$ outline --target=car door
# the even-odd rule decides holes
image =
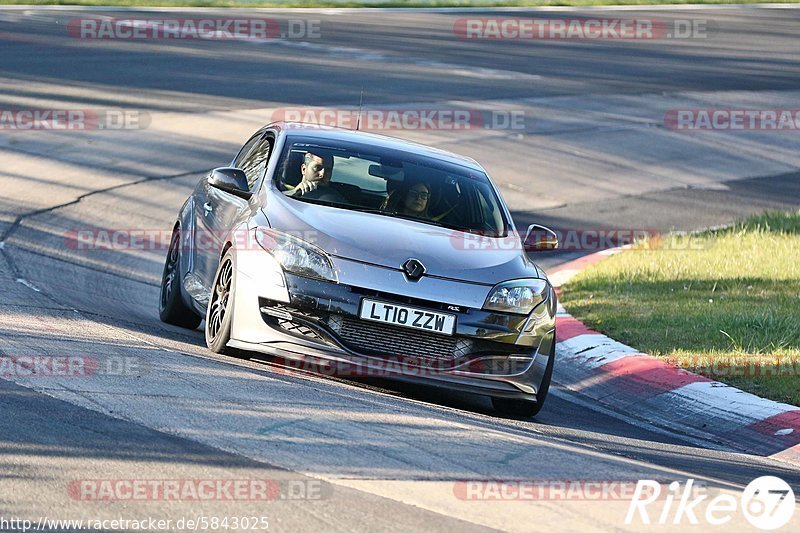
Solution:
[[[206,178],[200,188],[196,212],[197,244],[197,275],[209,295],[219,261],[221,252],[228,234],[245,213],[250,213],[249,201],[209,185]],[[250,149],[245,152],[246,145],[233,164],[244,171],[251,191],[256,187],[265,170],[274,144],[273,137],[262,134],[250,145]]]

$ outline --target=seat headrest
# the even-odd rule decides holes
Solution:
[[[305,151],[291,151],[284,165],[283,176],[283,180],[286,185],[295,186],[299,184],[302,179],[301,165],[302,165],[305,155]]]

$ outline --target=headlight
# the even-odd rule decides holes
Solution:
[[[533,309],[547,298],[549,293],[549,287],[547,281],[540,279],[521,279],[500,283],[494,287],[487,298],[483,308],[487,310],[499,311],[523,314],[529,314]]]
[[[267,228],[256,228],[255,233],[256,240],[262,248],[271,254],[281,265],[285,271],[299,275],[337,282],[338,280],[330,259],[323,250],[313,245],[291,235]]]

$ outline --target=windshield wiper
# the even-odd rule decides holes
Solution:
[[[296,196],[298,197],[289,196],[290,198],[308,203],[311,203],[316,205],[320,205],[332,207],[350,207],[349,204],[343,204],[326,201],[312,198],[307,198],[303,196]]]
[[[387,211],[379,209],[363,207],[349,205],[348,208],[352,210],[362,212],[374,214],[379,214],[383,215],[392,216],[394,213],[390,211]]]
[[[442,227],[444,224],[434,220],[421,218],[410,215],[406,215],[398,212],[372,208],[364,208],[353,206],[351,206],[350,209],[362,212],[387,216],[394,218],[400,218],[423,223]]]
[[[411,215],[407,215],[394,211],[389,211],[381,209],[355,206],[351,204],[341,204],[333,203],[310,199],[305,199],[304,201],[315,204],[335,207],[339,207],[350,210],[372,214],[376,214],[396,218],[400,218],[440,227],[446,227],[450,229],[455,229],[461,231],[476,231],[469,228],[459,227],[445,224],[435,220],[416,217]],[[297,199],[303,199],[301,197]]]

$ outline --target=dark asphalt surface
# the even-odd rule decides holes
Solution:
[[[639,15],[667,20],[703,17],[711,21],[709,39],[665,42],[550,42],[462,41],[452,35],[452,24],[463,14],[372,13],[273,15],[277,18],[320,18],[323,37],[301,43],[193,42],[90,42],[69,38],[64,29],[69,20],[92,12],[0,11],[0,110],[44,106],[63,108],[95,105],[198,114],[283,105],[355,105],[360,88],[373,104],[511,99],[562,96],[634,95],[689,91],[790,91],[800,89],[800,10],[716,10],[684,12],[643,12]],[[145,356],[204,353],[202,332],[183,332],[158,322],[155,305],[162,258],[157,254],[139,257],[113,252],[93,261],[64,251],[61,230],[91,225],[105,216],[109,227],[170,227],[175,212],[203,169],[218,165],[242,140],[222,138],[212,146],[175,138],[161,152],[156,145],[134,150],[119,141],[119,158],[110,169],[91,162],[91,145],[72,153],[56,140],[19,141],[0,131],[4,158],[36,154],[37,161],[65,168],[75,159],[89,171],[118,172],[120,179],[134,181],[154,175],[136,168],[158,160],[177,174],[196,171],[188,177],[133,185],[42,214],[0,193],[0,233],[9,242],[2,252],[4,294],[0,298],[1,355],[41,349],[53,354],[73,349],[104,349],[102,335],[94,333],[81,340],[37,326],[37,316],[77,311],[91,323],[128,332],[131,344],[108,341],[112,348]],[[19,513],[40,505],[69,509],[69,502],[41,501],[14,483],[30,481],[58,488],[70,475],[125,476],[154,461],[163,476],[191,476],[207,468],[207,475],[286,476],[282,457],[259,461],[173,434],[170,427],[149,428],[117,413],[97,412],[0,380],[0,459],[4,473],[0,483],[0,510]],[[289,377],[301,397],[313,391],[344,391],[357,401],[375,394],[431,412],[432,419],[467,424],[476,432],[490,430],[597,450],[624,473],[628,458],[659,471],[706,477],[724,483],[745,484],[759,475],[778,474],[800,491],[800,471],[760,459],[731,454],[617,414],[593,410],[576,394],[557,387],[537,421],[495,419],[485,399],[381,382],[343,383]],[[747,213],[800,206],[800,173],[783,173],[727,182],[718,190],[685,188],[579,203],[539,210],[517,208],[513,214],[519,227],[535,221],[557,228],[606,228],[695,229],[726,223]],[[353,489],[337,490],[335,498],[308,506],[278,502],[268,510],[285,529],[398,529],[459,529],[475,525]],[[68,457],[74,468],[68,473],[50,469],[47,457]],[[49,175],[31,180],[31,194],[47,196]],[[575,256],[553,253],[541,260],[548,267]],[[100,189],[89,177],[84,184],[75,178],[82,194]],[[34,294],[15,280],[23,277],[42,292]],[[97,149],[112,154],[118,140]],[[115,462],[115,470],[104,471],[103,461]],[[334,404],[350,401],[320,394]],[[249,371],[271,375],[269,366]],[[28,214],[17,227],[11,224],[16,217]],[[463,74],[464,66],[484,72]],[[551,464],[553,472],[570,461]],[[543,452],[537,462],[549,461]]]
[[[64,86],[103,86],[109,93],[106,101],[115,101],[118,95],[153,90],[175,92],[147,105],[151,109],[173,110],[188,107],[198,110],[227,108],[229,99],[261,106],[266,102],[294,104],[356,105],[363,86],[367,103],[394,103],[598,94],[633,94],[686,91],[795,90],[800,69],[796,31],[800,16],[795,10],[712,10],[635,12],[637,17],[655,19],[669,26],[676,20],[701,19],[708,22],[707,38],[625,42],[615,41],[559,41],[461,40],[453,32],[453,25],[464,13],[408,14],[404,12],[270,15],[285,27],[287,18],[320,20],[320,38],[306,39],[307,47],[291,40],[268,43],[163,41],[109,42],[87,41],[69,37],[65,28],[72,18],[92,16],[92,12],[48,13],[38,19],[4,20],[0,25],[3,36],[2,75],[20,81],[17,92],[25,94],[24,80],[54,82]],[[483,74],[454,75],[446,65],[464,65],[514,74],[499,80]],[[565,17],[556,13],[522,11],[502,16]],[[141,11],[136,16],[158,18],[162,13]],[[477,17],[493,13],[469,13]],[[75,98],[88,104],[90,99]]]

